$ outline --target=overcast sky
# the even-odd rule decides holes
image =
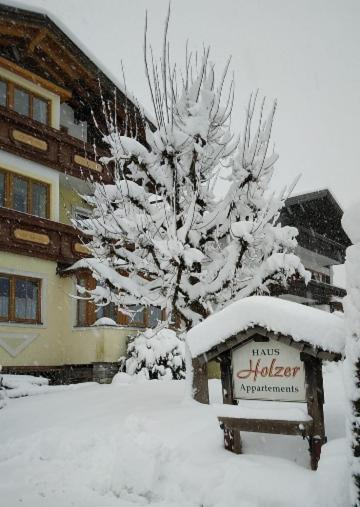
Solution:
[[[269,100],[278,99],[278,108],[273,133],[273,139],[280,156],[273,185],[279,187],[291,182],[297,174],[303,173],[295,192],[329,187],[342,206],[346,207],[360,197],[360,132],[358,127],[360,118],[360,0],[173,0],[170,33],[173,61],[183,61],[185,43],[188,38],[190,48],[201,50],[203,45],[211,45],[212,59],[216,64],[219,72],[230,54],[236,81],[236,101],[233,117],[234,129],[241,127],[245,108],[250,92],[258,88]],[[150,105],[144,78],[142,48],[145,10],[148,9],[150,38],[155,50],[159,50],[169,0],[21,0],[24,7],[46,9],[51,18],[61,21],[117,79],[122,80],[121,60],[125,66],[127,86],[148,109]],[[16,4],[12,0],[3,3]]]

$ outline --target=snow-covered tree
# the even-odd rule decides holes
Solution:
[[[129,340],[127,346],[127,356],[120,359],[121,366],[120,369],[131,375],[135,374],[144,376],[148,380],[156,379],[175,380],[180,380],[185,378],[185,342],[179,338],[174,330],[164,328],[156,330],[148,329],[141,332],[134,336],[129,336]]]
[[[343,227],[353,244],[347,249],[345,266],[346,270],[347,290],[347,294],[344,307],[346,317],[348,322],[349,334],[346,344],[345,354],[346,356],[346,382],[348,395],[350,399],[349,416],[349,424],[348,433],[350,436],[351,458],[350,462],[351,466],[351,496],[352,506],[360,507],[360,202],[345,212],[342,222]]]
[[[152,55],[149,62],[145,29],[145,71],[154,110],[155,128],[146,124],[146,147],[129,135],[121,135],[115,123],[107,116],[108,132],[104,137],[112,155],[106,160],[116,165],[114,184],[95,183],[92,195],[84,198],[93,209],[92,217],[76,225],[92,238],[88,246],[93,257],[81,263],[90,268],[99,285],[88,294],[98,304],[114,303],[130,315],[136,304],[157,306],[166,309],[168,316],[184,329],[188,329],[232,300],[258,293],[267,293],[271,284],[286,284],[287,278],[296,273],[306,277],[306,273],[298,257],[293,253],[296,243],[297,229],[278,224],[279,213],[288,194],[285,189],[277,195],[268,191],[277,156],[269,147],[276,103],[265,118],[265,101],[259,105],[256,95],[250,98],[241,135],[233,136],[230,123],[234,92],[233,79],[227,84],[229,61],[218,81],[207,49],[200,60],[187,53],[183,72],[179,74],[177,65],[171,65],[167,37],[167,19],[162,56],[157,65]],[[227,193],[222,199],[217,198],[215,188],[220,178],[227,179]]]

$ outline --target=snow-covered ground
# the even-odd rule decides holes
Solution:
[[[142,505],[169,507],[316,507],[347,506],[346,456],[344,414],[345,410],[341,366],[329,365],[325,367],[326,426],[329,443],[324,447],[318,472],[309,471],[307,445],[301,438],[243,433],[244,455],[237,456],[224,450],[222,436],[213,409],[185,398],[185,381],[157,381],[121,383],[111,385],[83,384],[20,399],[9,399],[6,408],[0,411],[0,505],[5,507],[68,507],[72,506],[101,507],[120,507]],[[211,381],[212,401],[219,402],[219,381]]]

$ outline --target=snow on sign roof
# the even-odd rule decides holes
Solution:
[[[196,357],[208,351],[217,345],[240,332],[259,325],[269,331],[291,336],[294,341],[304,341],[316,348],[335,353],[342,353],[344,349],[345,339],[347,333],[345,321],[342,317],[300,304],[269,296],[252,296],[234,302],[222,310],[212,315],[189,331],[186,338],[192,357]]]

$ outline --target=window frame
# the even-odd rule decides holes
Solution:
[[[91,300],[84,298],[83,300],[83,295],[78,293],[76,301],[76,322],[74,326],[76,328],[92,327],[98,319],[96,312],[97,307]],[[144,307],[144,311],[143,313],[144,317],[143,321],[132,321],[130,316],[125,315],[118,309],[116,323],[119,327],[126,327],[144,329],[149,327],[149,315],[150,311],[148,307]],[[89,272],[80,269],[76,274],[76,284],[81,286],[81,279],[85,282],[83,286],[88,290],[94,289],[96,286],[96,282]],[[79,323],[80,309],[79,301],[85,302],[85,323]],[[161,310],[161,320],[165,320],[165,310]]]
[[[52,126],[51,107],[51,100],[29,89],[10,80],[0,76],[0,81],[5,83],[7,88],[6,99],[6,106],[0,106],[1,107],[5,107],[24,117],[29,118],[34,121],[41,125]],[[15,98],[15,89],[25,92],[29,95],[29,115],[22,114],[17,112],[14,107],[15,103],[14,96]],[[41,100],[47,104],[47,120],[45,124],[33,118],[33,99],[34,97]]]
[[[311,269],[307,268],[310,271],[312,280],[318,283],[322,283],[324,284],[331,285],[331,278],[330,274],[325,273]]]
[[[27,209],[26,213],[33,216],[38,216],[39,218],[50,219],[50,184],[41,181],[15,172],[9,171],[0,167],[0,172],[5,175],[4,181],[5,185],[4,194],[4,205],[0,207],[5,207],[5,208],[20,212],[13,207],[12,206],[13,202],[14,186],[13,182],[14,178],[22,179],[27,182],[28,187],[27,198]],[[46,216],[42,217],[33,213],[32,185],[35,184],[40,185],[46,188]]]
[[[42,298],[42,279],[37,278],[30,276],[12,274],[0,272],[0,277],[9,279],[8,317],[4,317],[0,316],[0,323],[25,324],[42,325],[42,318],[41,304]],[[24,280],[36,283],[38,288],[37,293],[36,311],[36,315],[35,319],[17,318],[16,315],[16,280]]]

